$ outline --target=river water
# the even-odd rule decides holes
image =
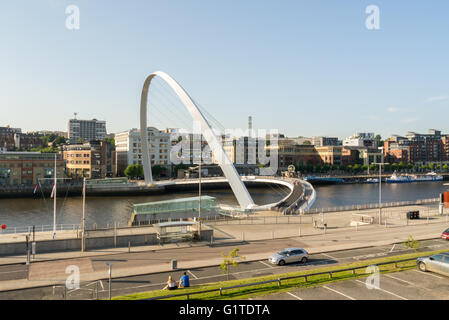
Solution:
[[[91,226],[95,223],[100,227],[111,226],[116,222],[122,226],[127,225],[130,218],[133,204],[172,199],[176,198],[198,196],[195,192],[180,193],[146,196],[114,197],[86,197],[86,224]],[[0,199],[0,224],[6,224],[8,228],[15,227],[53,225],[53,199],[26,199]],[[357,204],[378,203],[378,184],[347,184],[345,185],[325,185],[315,186],[317,193],[317,200],[312,208],[324,208]],[[442,182],[420,182],[422,183],[398,184],[382,184],[382,194],[383,202],[404,201],[432,198],[436,198],[442,191],[447,190],[449,186],[444,186]],[[57,224],[80,224],[82,212],[82,197],[59,197],[57,203]],[[250,193],[254,200],[259,205],[276,202],[286,196],[287,192],[279,187],[267,186],[267,188],[257,188],[249,189]],[[203,195],[208,195],[217,198],[218,203],[236,205],[237,202],[231,190],[203,190]]]

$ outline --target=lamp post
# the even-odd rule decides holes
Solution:
[[[108,270],[109,276],[109,300],[111,300],[111,286],[112,280],[111,282],[112,270],[113,263],[112,262],[109,262],[105,264],[109,267],[109,272]]]
[[[374,163],[372,164],[379,165],[379,225],[381,225],[382,213],[382,183],[382,166],[387,164],[383,162],[383,147],[379,147],[379,150],[382,150],[381,158],[381,162],[379,163]]]
[[[82,237],[81,244],[81,252],[84,252],[85,250],[85,205],[86,187],[86,179],[84,176],[83,181],[83,196],[82,211],[82,215],[81,228],[82,234],[81,239]]]

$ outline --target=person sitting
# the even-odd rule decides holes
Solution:
[[[186,272],[184,272],[182,277],[180,278],[179,283],[179,288],[185,287],[183,288],[190,287],[189,277]]]
[[[176,289],[176,283],[171,276],[171,274],[168,278],[167,285],[162,289],[165,290],[172,290]]]

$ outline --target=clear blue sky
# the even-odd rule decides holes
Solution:
[[[138,112],[141,88],[146,75],[160,69],[171,75],[216,118],[227,128],[247,127],[247,115],[252,115],[255,128],[276,128],[290,136],[330,135],[342,138],[358,131],[377,132],[384,137],[395,133],[402,134],[409,130],[423,132],[432,127],[449,133],[449,2],[445,0],[436,1],[364,1],[348,0],[332,1],[190,0],[129,1],[81,0],[63,1],[53,0],[1,1],[0,8],[0,127],[9,124],[27,131],[45,129],[66,131],[68,119],[78,112],[78,118],[106,119],[108,132],[115,132],[139,126]],[[65,28],[65,9],[71,3],[80,8],[80,30],[72,31]],[[365,29],[365,8],[372,3],[380,8],[380,30]]]

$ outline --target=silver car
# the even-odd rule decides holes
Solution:
[[[291,263],[296,262],[306,263],[308,260],[308,252],[305,250],[301,248],[286,248],[284,249],[283,249],[279,252],[270,256],[269,258],[269,262],[273,264],[281,265],[281,266],[287,263]]]
[[[429,271],[441,274],[449,277],[449,252],[444,253],[437,254],[427,257],[421,257],[417,259],[417,265],[420,271]]]

